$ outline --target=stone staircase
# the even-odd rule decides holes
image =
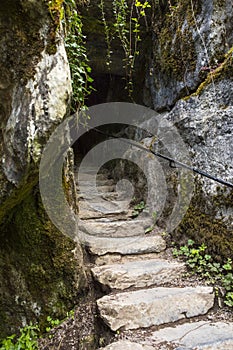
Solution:
[[[99,314],[103,321],[111,330],[116,332],[116,338],[112,343],[101,350],[150,350],[154,349],[163,350],[221,350],[233,350],[233,322],[228,318],[215,317],[215,297],[213,287],[201,285],[196,281],[184,285],[179,282],[184,274],[185,268],[184,264],[176,261],[166,254],[166,243],[161,232],[153,231],[149,234],[145,235],[145,229],[151,225],[151,219],[146,215],[141,218],[132,219],[132,211],[119,193],[115,192],[115,185],[108,172],[100,174],[96,177],[98,192],[89,187],[89,181],[93,179],[91,167],[79,176],[78,187],[82,189],[79,193],[79,214],[81,219],[80,230],[87,247],[95,262],[91,270],[93,277],[101,286],[106,295],[97,300]]]

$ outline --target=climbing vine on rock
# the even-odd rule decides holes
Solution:
[[[90,94],[93,89],[91,84],[93,80],[90,75],[91,71],[85,45],[85,37],[82,30],[83,25],[81,16],[77,9],[77,3],[85,5],[85,0],[81,0],[77,2],[74,0],[51,0],[47,2],[50,14],[54,23],[54,27],[51,32],[53,35],[53,42],[55,39],[57,30],[61,28],[61,23],[65,36],[65,44],[66,50],[71,72],[72,84],[73,92],[71,104],[71,112],[75,112],[79,109],[85,107],[85,103],[86,97]]]
[[[91,84],[93,80],[90,75],[91,69],[87,55],[85,43],[85,37],[82,30],[83,25],[81,17],[77,9],[75,0],[64,0],[64,16],[63,20],[65,31],[65,45],[70,66],[71,72],[73,93],[71,107],[71,111],[74,112],[81,108],[82,110],[85,106],[85,101],[87,96],[92,92],[93,88]]]

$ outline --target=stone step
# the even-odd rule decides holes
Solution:
[[[115,201],[120,201],[125,199],[124,193],[122,192],[108,192],[104,193],[94,192],[83,192],[81,193],[77,193],[77,196],[80,202],[84,200],[89,201],[90,201],[93,203],[99,203],[101,199],[102,200],[105,200],[106,202]]]
[[[100,350],[154,350],[154,347],[145,345],[143,345],[125,340],[121,340],[121,341],[116,342],[109,345],[103,348],[98,349]]]
[[[157,325],[161,325],[187,318],[189,318],[205,314],[214,306],[214,293],[212,287],[205,287],[200,286],[196,287],[174,288],[167,288],[161,287],[136,291],[107,295],[98,300],[97,303],[100,314],[105,323],[114,331],[118,330],[122,328],[127,330],[130,329],[145,328]]]
[[[115,219],[116,220],[117,218],[121,220],[126,219],[127,219],[128,210],[118,210],[110,212],[106,212],[90,210],[86,209],[86,210],[81,208],[80,210],[79,208],[79,218],[83,219],[83,220],[102,219],[111,217]]]
[[[114,221],[106,218],[107,219],[102,219],[88,220],[80,222],[79,226],[79,230],[92,235],[99,237],[113,237],[117,238],[124,237],[140,236],[144,235],[146,229],[151,226],[153,221],[150,218],[146,219],[140,219],[138,218],[134,219]]]
[[[124,198],[123,195],[123,194],[116,192],[107,192],[103,193],[97,192],[83,192],[81,193],[77,193],[77,198],[78,196],[79,201],[86,200],[90,200],[93,202],[99,202],[101,198],[102,199],[108,201],[118,200],[119,199]]]
[[[78,186],[77,193],[85,193],[83,194],[90,193],[96,193],[96,195],[99,194],[101,195],[103,193],[114,192],[115,190],[115,186],[113,185],[106,185],[95,187],[88,185],[90,186]]]
[[[171,282],[185,271],[185,264],[177,262],[170,262],[167,260],[156,259],[152,260],[138,261],[129,262],[124,264],[104,265],[106,266],[95,267],[92,269],[92,273],[95,279],[104,286],[108,286],[112,289],[116,289],[123,290],[131,287],[136,288],[142,288],[152,286],[157,286],[161,285],[165,283]]]
[[[100,200],[99,202],[85,201],[80,202],[79,205],[79,217],[83,219],[98,218],[102,218],[109,215],[114,216],[112,215],[117,215],[131,213],[131,211],[129,211],[129,205],[127,201],[113,201],[109,202],[109,201]]]
[[[96,172],[92,171],[94,172],[80,173],[78,172],[73,175],[75,175],[76,183],[78,183],[80,181],[93,181],[98,180],[96,181],[106,180],[107,176],[106,174],[101,174],[101,173],[96,175]]]
[[[196,322],[191,322],[172,327],[167,327],[155,332],[150,333],[150,335],[141,340],[137,339],[137,343],[127,340],[120,340],[98,350],[132,350],[136,349],[141,350],[166,350],[170,349],[179,350],[233,350],[233,322],[225,322],[221,321],[217,322],[205,321],[198,321]],[[129,338],[133,338],[133,334],[132,336]]]
[[[160,252],[162,253],[149,253],[139,254],[123,255],[115,253],[106,254],[102,256],[97,256],[95,260],[95,266],[115,265],[116,264],[123,264],[135,261],[151,260],[160,259],[166,259],[166,257],[164,257],[164,252]]]
[[[110,253],[110,254],[115,253],[123,255],[131,255],[151,253],[160,253],[166,249],[166,243],[164,239],[159,235],[151,236],[127,237],[115,238],[97,237],[81,232],[79,232],[78,236],[81,241],[89,250],[91,254],[101,256]]]
[[[202,321],[198,321],[200,322],[186,323],[182,324],[175,327],[168,327],[152,333],[149,338],[151,342],[155,343],[168,342],[168,344],[177,344],[176,350],[188,350],[192,349],[199,350],[233,350],[233,322],[220,322]]]
[[[113,179],[103,179],[101,176],[100,179],[97,177],[96,184],[97,188],[99,186],[115,186],[115,183]],[[91,186],[90,185],[90,181],[89,181],[85,179],[84,181],[84,179],[79,181],[79,184],[85,187]]]

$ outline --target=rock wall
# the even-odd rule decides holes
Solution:
[[[156,110],[172,110],[161,118],[167,119],[175,124],[191,155],[193,166],[227,181],[233,182],[232,156],[233,152],[232,144],[233,102],[233,64],[232,55],[233,37],[230,23],[233,19],[233,8],[230,1],[215,1],[211,0],[199,1],[176,1],[169,3],[153,1],[153,22],[152,29],[153,43],[151,57],[149,58],[144,91],[144,103]],[[233,226],[232,189],[205,178],[197,176],[195,190],[191,204],[185,217],[173,237],[179,242],[184,242],[185,238],[189,237],[200,243],[205,242],[218,259],[231,257],[233,253],[232,243],[233,235]]]
[[[233,13],[232,4],[230,0],[222,1],[213,0],[197,1],[190,0],[165,2],[152,0],[153,7],[152,32],[152,39],[153,43],[152,48],[151,57],[148,61],[148,65],[144,93],[144,103],[156,110],[169,110],[179,98],[189,95],[197,89],[199,85],[206,77],[209,71],[219,66],[224,60],[225,53],[229,51],[233,44],[233,36],[231,28],[231,24]]]
[[[77,302],[77,298],[86,286],[86,280],[83,264],[83,257],[81,248],[65,237],[52,225],[43,209],[38,188],[38,170],[41,153],[52,131],[61,122],[68,112],[71,92],[71,83],[69,67],[59,26],[59,11],[51,13],[48,7],[48,1],[22,0],[3,0],[0,12],[0,122],[0,221],[1,225],[0,240],[0,316],[1,320],[0,331],[1,336],[8,334],[30,321],[43,320],[48,314],[60,317]],[[70,203],[75,206],[75,198],[69,189]],[[68,158],[67,168],[72,167],[72,156]],[[71,177],[70,190],[74,186]]]

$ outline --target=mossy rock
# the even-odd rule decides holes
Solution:
[[[205,243],[208,248],[208,252],[218,261],[223,262],[232,257],[233,255],[233,232],[232,223],[230,222],[230,218],[222,217],[217,216],[217,211],[222,208],[227,211],[232,208],[233,198],[233,191],[219,189],[216,195],[207,197],[201,189],[197,187],[195,195],[193,197],[188,210],[182,222],[174,234],[173,240],[180,245],[185,244],[188,238],[193,240],[198,244]]]
[[[38,188],[34,187],[33,191],[31,191],[21,203],[15,207],[8,218],[6,218],[1,230],[0,279],[1,303],[0,308],[1,320],[5,320],[0,324],[0,336],[4,336],[16,331],[23,323],[36,322],[38,321],[43,322],[48,314],[53,317],[62,319],[68,310],[72,309],[74,305],[78,302],[79,296],[86,287],[86,279],[83,266],[83,258],[81,248],[76,246],[73,241],[59,232],[55,226],[51,223],[44,210],[41,201]]]
[[[154,71],[159,73],[161,72],[169,77],[170,80],[172,77],[179,81],[183,81],[185,72],[195,71],[197,55],[195,48],[195,44],[193,38],[192,30],[195,25],[192,12],[192,9],[189,1],[175,1],[172,8],[162,6],[162,4],[155,10],[153,28],[157,38],[157,47],[154,48],[155,58],[156,56]],[[200,11],[199,7],[195,9],[195,15]],[[187,21],[187,25],[184,29],[182,28],[185,21]]]

